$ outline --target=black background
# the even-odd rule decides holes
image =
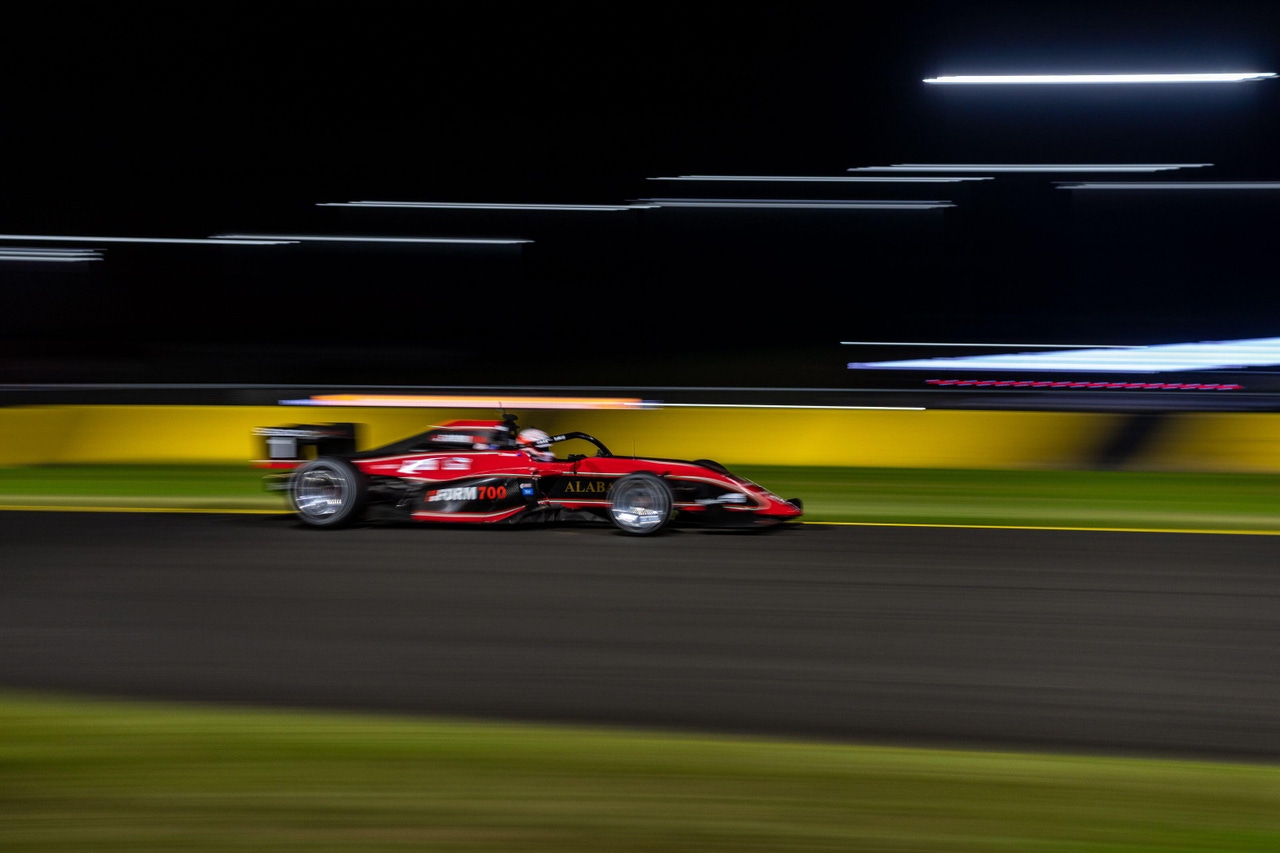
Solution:
[[[1003,176],[992,182],[914,187],[801,184],[692,184],[649,180],[681,174],[845,175],[848,168],[899,163],[1190,162],[1214,166],[1122,180],[1277,180],[1279,80],[1223,85],[987,89],[927,86],[922,78],[953,73],[1280,70],[1280,16],[1265,3],[1043,4],[901,4],[657,5],[543,5],[200,7],[152,15],[66,8],[10,21],[11,46],[2,56],[6,172],[0,219],[4,234],[203,237],[228,233],[519,237],[535,241],[523,248],[405,247],[352,243],[263,248],[103,243],[100,264],[0,264],[0,381],[15,382],[225,382],[399,384],[591,384],[850,385],[848,340],[1151,343],[1276,335],[1273,240],[1279,193],[1092,193],[1055,188],[1073,175]],[[660,210],[568,213],[359,210],[318,205],[359,199],[614,204],[658,196],[822,198],[944,197],[958,206],[934,212]],[[1,245],[70,245],[6,240]]]

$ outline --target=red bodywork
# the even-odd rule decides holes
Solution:
[[[356,451],[354,424],[277,427],[257,431],[266,438],[267,457],[254,464],[275,471],[268,476],[268,487],[286,490],[301,519],[317,526],[338,526],[317,513],[346,511],[337,497],[325,498],[319,487],[350,488],[359,516],[425,522],[477,524],[599,519],[620,524],[615,484],[625,481],[624,496],[640,485],[642,496],[652,491],[661,509],[664,493],[669,499],[669,518],[658,523],[731,528],[769,527],[802,516],[800,500],[786,500],[713,462],[614,456],[597,439],[582,433],[559,434],[540,447],[521,447],[511,421],[449,421],[411,438],[369,451]],[[550,446],[579,440],[595,446],[596,453],[551,457]]]

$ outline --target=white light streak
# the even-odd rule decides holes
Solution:
[[[926,177],[892,176],[743,176],[721,175],[686,175],[669,177],[651,177],[646,180],[663,181],[711,181],[734,182],[799,182],[832,183],[950,183],[995,180],[988,176],[943,177],[930,176]]]
[[[1154,164],[918,164],[910,163],[884,166],[871,166],[852,168],[847,171],[854,172],[959,172],[1035,173],[1046,172],[1084,172],[1103,173],[1126,172],[1154,172],[1193,168],[1211,167],[1212,163]]]
[[[218,236],[214,239],[243,239],[272,240],[282,242],[345,242],[368,243],[422,244],[467,244],[490,245],[517,245],[535,242],[529,239],[506,238],[382,237],[309,235],[249,235],[232,234]]]
[[[1126,345],[1058,344],[993,343],[920,342],[843,341],[842,341],[841,345],[882,346],[941,347],[1013,348],[1026,348],[1067,349],[1071,348],[1088,349],[1129,349],[1141,347]]]
[[[644,199],[656,206],[666,208],[734,208],[757,209],[812,209],[873,210],[928,210],[955,207],[954,202],[939,200],[789,200],[767,199],[665,199]]]
[[[962,357],[945,357],[848,364],[849,369],[879,369],[982,370],[1108,372],[1165,372],[1197,370],[1235,369],[1280,365],[1280,337],[1223,341],[1195,342],[1137,347],[1124,349],[1102,348],[1080,351],[1057,351]]]
[[[0,262],[7,261],[18,261],[60,263],[69,263],[103,261],[102,255],[92,250],[70,250],[27,248],[20,249],[8,248],[0,248]]]
[[[1237,82],[1267,79],[1277,77],[1274,72],[1240,72],[1208,73],[1149,73],[1127,74],[1060,74],[1038,75],[962,75],[927,78],[922,81],[931,84],[1109,84],[1149,84],[1223,82]]]
[[[320,203],[316,206],[341,207],[423,209],[541,211],[553,212],[566,211],[610,212],[646,209],[651,205],[597,205],[573,204],[509,203],[474,203],[428,202],[358,201],[344,202]]]
[[[1241,190],[1280,190],[1280,182],[1270,181],[1199,182],[1118,182],[1095,182],[1061,183],[1058,188],[1076,190]]]
[[[287,240],[202,238],[119,237],[113,236],[40,235],[32,234],[0,234],[0,240],[17,240],[71,242],[102,243],[110,242],[121,243],[162,244],[266,245],[278,245],[292,242]]]

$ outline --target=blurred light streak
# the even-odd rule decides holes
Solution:
[[[1074,348],[1081,349],[1126,349],[1139,348],[1139,345],[1097,345],[1075,344],[1036,344],[1014,343],[965,343],[943,342],[888,342],[866,341],[841,341],[841,345],[888,346],[968,347],[989,348],[1033,348],[1066,349]]]
[[[257,239],[191,238],[127,237],[59,235],[12,234],[0,234],[0,240],[21,240],[100,243],[105,242],[150,244],[268,245],[281,245],[294,241],[284,240]]]
[[[426,202],[357,201],[345,202],[317,203],[317,206],[426,209],[456,209],[534,211],[624,211],[650,208],[653,205],[600,205],[566,204],[510,203],[472,203]]]
[[[869,166],[852,168],[847,171],[892,171],[959,172],[992,172],[1015,173],[1064,172],[1152,172],[1194,168],[1211,167],[1213,163],[1185,163],[1181,164],[898,164],[886,166]]]
[[[894,406],[712,403],[673,403],[635,398],[615,398],[515,396],[489,397],[441,395],[382,395],[334,394],[278,401],[282,405],[316,406],[434,408],[471,408],[494,409],[515,408],[553,410],[620,410],[680,408],[792,409],[924,411],[924,407]]]
[[[1120,350],[1106,349],[987,355],[968,357],[944,357],[878,362],[850,362],[848,369],[1021,370],[1092,372],[1166,372],[1186,370],[1239,369],[1247,367],[1280,365],[1280,338],[1261,338],[1227,341],[1197,342],[1146,346]]]
[[[414,407],[503,409],[510,407],[530,409],[614,410],[621,409],[645,409],[656,408],[658,404],[637,398],[541,397],[488,397],[444,395],[385,395],[335,394],[331,395],[314,395],[308,398],[278,401],[283,405],[370,407]]]
[[[1233,383],[1106,382],[1083,380],[1024,380],[956,379],[928,379],[924,384],[947,387],[980,387],[1049,388],[1128,390],[1213,390],[1217,391],[1242,390],[1244,386]]]
[[[713,181],[736,182],[840,182],[865,183],[950,183],[993,180],[993,177],[983,176],[949,177],[889,176],[743,176],[721,175],[687,175],[670,177],[651,177],[646,180],[665,181]]]
[[[909,210],[930,210],[955,207],[953,202],[942,200],[789,200],[763,199],[694,199],[663,198],[645,200],[659,207],[682,208],[777,209]]]
[[[248,235],[232,234],[230,235],[219,235],[213,239],[245,239],[272,240],[284,242],[348,242],[371,243],[422,244],[467,244],[490,245],[517,245],[535,242],[530,239],[512,238],[392,237],[340,236],[306,235]]]
[[[791,409],[814,410],[875,410],[898,411],[925,411],[926,407],[898,406],[821,405],[789,404],[754,404],[732,403],[661,403],[658,407],[679,408],[722,408],[745,409]]]
[[[99,252],[89,249],[22,248],[0,248],[0,261],[28,261],[65,263],[100,261],[104,258]]]
[[[1280,182],[1273,181],[1193,182],[1121,182],[1083,182],[1075,183],[1063,182],[1059,184],[1059,189],[1109,190],[1280,190]]]
[[[1223,72],[1219,73],[1149,73],[1127,74],[1060,74],[1038,75],[962,75],[927,78],[922,81],[931,84],[1136,84],[1223,82],[1243,82],[1277,77],[1273,72]]]

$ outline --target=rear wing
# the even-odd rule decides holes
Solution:
[[[356,453],[358,441],[358,423],[329,423],[325,424],[301,424],[256,428],[253,434],[259,438],[259,453],[254,465],[261,468],[292,468],[302,462],[322,456],[342,456]]]

